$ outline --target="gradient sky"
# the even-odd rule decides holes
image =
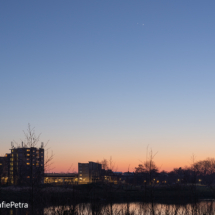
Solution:
[[[195,154],[197,160],[214,157],[215,145],[215,101],[214,97],[215,89],[215,4],[215,0],[201,1],[170,0],[154,1],[140,0],[98,1],[55,1],[26,1],[11,1],[1,0],[0,5],[0,121],[0,139],[1,155],[9,152],[10,142],[14,140],[19,141],[24,137],[23,132],[29,123],[34,127],[37,134],[41,133],[41,141],[49,141],[49,146],[54,154],[53,172],[77,170],[77,162],[99,161],[112,157],[117,171],[133,171],[135,166],[146,160],[146,150],[148,145],[156,154],[155,161],[160,169],[171,170],[175,167],[189,165],[191,156]]]

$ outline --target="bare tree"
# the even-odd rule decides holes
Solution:
[[[115,166],[115,162],[113,160],[111,155],[109,160],[105,159],[104,159],[99,163],[102,165],[102,169],[107,170],[115,171],[116,170]]]
[[[154,155],[152,149],[148,152],[148,148],[147,146],[146,157],[146,161],[144,162],[144,166],[146,170],[147,173],[148,171],[150,178],[150,183],[152,179],[152,175],[157,172],[158,172],[158,169],[156,165],[155,164],[154,159],[155,155],[156,157],[157,151]]]
[[[28,124],[27,131],[23,131],[25,138],[25,143],[24,141],[25,146],[30,147],[36,147],[40,140],[41,133],[38,135],[35,134],[35,128],[31,128],[31,126],[32,125]]]
[[[139,164],[135,169],[136,170],[135,173],[146,173],[147,178],[149,186],[146,186],[146,182],[145,185],[145,197],[148,193],[149,200],[150,198],[151,206],[151,214],[155,215],[154,202],[154,194],[155,184],[156,182],[154,177],[158,171],[158,169],[154,161],[154,157],[156,156],[157,152],[154,154],[152,150],[148,151],[148,147],[147,145],[146,156],[146,161],[144,162],[140,162],[143,164]]]
[[[107,170],[108,170],[108,161],[105,159],[104,159],[100,162],[102,166],[102,169]]]
[[[18,164],[17,168],[14,168],[14,175],[18,178],[17,182],[30,186],[31,205],[32,213],[34,215],[34,209],[35,201],[39,201],[40,191],[40,184],[44,182],[44,172],[47,172],[51,168],[53,157],[53,153],[49,154],[50,148],[47,148],[48,140],[45,145],[41,142],[41,147],[38,146],[40,142],[40,138],[41,134],[37,135],[36,136],[35,129],[36,128],[32,128],[30,124],[28,124],[27,130],[23,131],[24,135],[24,140],[19,144],[14,141],[17,146],[14,150],[16,150],[17,154],[16,159],[14,156],[14,162]]]
[[[32,147],[37,147],[40,142],[40,139],[41,133],[38,135],[36,135],[34,126],[33,129],[30,124],[31,123],[29,123],[26,131],[23,131],[25,138],[23,142],[24,146],[27,147],[31,148]],[[54,155],[52,150],[50,153],[50,148],[48,148],[48,145],[49,141],[48,141],[43,145],[44,151],[44,172],[47,172],[51,170],[52,169],[53,159]]]
[[[53,165],[53,161],[54,155],[52,150],[50,154],[50,148],[46,148],[46,147],[48,143],[48,141],[46,145],[45,144],[45,148],[44,152],[45,150],[44,165],[44,172],[49,172],[55,168],[51,165]]]
[[[109,168],[107,169],[114,171],[115,169],[115,162],[113,162],[112,156],[110,156],[109,163]]]
[[[145,171],[145,169],[143,165],[141,164],[139,164],[138,167],[135,167],[135,173],[144,173]]]
[[[142,164],[139,164],[138,167],[135,167],[135,172],[138,173],[147,173],[148,177],[148,181],[150,185],[155,182],[154,181],[153,179],[152,181],[153,176],[155,176],[155,175],[158,171],[158,167],[156,165],[154,161],[154,157],[156,156],[157,152],[154,154],[152,150],[152,148],[148,153],[148,148],[147,146],[146,155],[146,161],[144,162],[141,161]]]

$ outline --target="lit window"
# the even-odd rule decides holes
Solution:
[[[1,166],[3,164],[1,163],[0,163]]]
[[[28,165],[30,165],[30,163],[25,163]]]
[[[28,151],[30,151],[30,149],[25,150]]]
[[[30,154],[27,154],[27,156],[30,156]]]
[[[27,176],[27,178],[30,178],[30,176]]]

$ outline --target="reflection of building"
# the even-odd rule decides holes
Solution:
[[[78,182],[78,174],[72,173],[45,173],[44,176],[44,183],[66,184],[74,184]]]
[[[78,177],[79,183],[90,183],[99,181],[101,178],[101,169],[102,165],[98,163],[92,162],[88,162],[90,163],[78,163]]]
[[[20,184],[39,183],[43,183],[44,167],[44,150],[42,146],[40,147],[42,148],[29,147],[31,148],[23,147],[18,147],[16,148],[12,147],[10,156],[9,173],[9,182],[12,184]]]

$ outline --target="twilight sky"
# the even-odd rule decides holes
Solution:
[[[209,157],[214,157],[215,145],[215,101],[214,97],[215,89],[215,1],[211,0],[180,1],[162,0],[149,1],[145,0],[75,1],[41,1],[11,1],[1,0],[0,5],[0,118],[0,156],[9,152],[10,142],[14,140],[19,141],[24,137],[23,132],[29,123],[34,127],[37,134],[41,133],[41,141],[49,141],[49,146],[54,154],[53,172],[67,172],[72,164],[71,170],[77,170],[77,162],[99,161],[113,157],[117,171],[133,171],[135,166],[146,160],[146,150],[147,146],[157,153],[155,160],[160,169],[171,170],[175,167],[189,165],[191,156],[195,154],[197,160]]]

